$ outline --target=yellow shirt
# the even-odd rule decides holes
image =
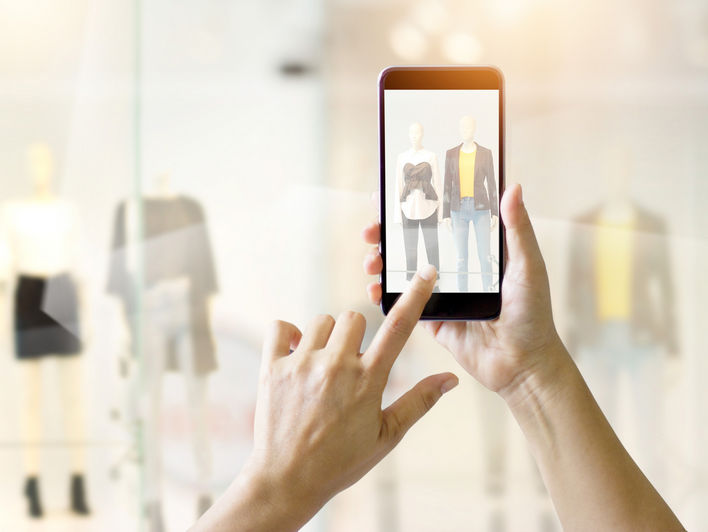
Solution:
[[[609,320],[614,319],[629,320],[631,311],[631,296],[633,245],[633,224],[632,220],[620,223],[611,223],[601,221],[596,231],[595,246],[595,281],[597,308],[597,317],[601,320]]]
[[[469,197],[474,197],[474,175],[476,155],[476,150],[471,153],[465,153],[460,148],[459,161],[460,193],[460,198]]]

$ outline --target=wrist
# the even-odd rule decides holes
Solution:
[[[536,403],[543,402],[556,394],[567,383],[568,370],[573,368],[574,364],[565,347],[559,337],[555,335],[552,341],[529,357],[534,361],[516,376],[508,385],[498,392],[512,410],[525,407],[530,402]]]
[[[319,510],[319,506],[312,501],[304,500],[296,486],[288,486],[287,480],[272,475],[265,469],[248,462],[226,492],[200,521],[195,530],[209,530],[213,528],[237,531],[297,531]]]

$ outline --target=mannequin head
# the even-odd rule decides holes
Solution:
[[[413,122],[409,127],[409,137],[411,144],[414,149],[418,149],[422,148],[423,126],[418,122]]]
[[[153,185],[154,193],[159,196],[168,196],[172,195],[172,191],[171,174],[167,169],[156,174],[154,178]]]
[[[476,127],[476,121],[473,117],[468,115],[461,118],[459,125],[460,129],[460,134],[461,138],[464,143],[469,143],[473,141],[475,137]]]
[[[52,183],[54,171],[54,160],[51,150],[47,144],[42,142],[38,142],[30,145],[27,150],[27,162],[28,172],[32,181],[33,192],[37,196],[45,197],[51,195],[52,191]]]
[[[603,170],[605,201],[608,203],[616,203],[630,201],[631,189],[631,181],[633,170],[633,166],[631,150],[625,143],[618,142],[609,146],[606,150]]]

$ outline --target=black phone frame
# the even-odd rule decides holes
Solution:
[[[498,198],[499,202],[505,189],[504,96],[504,79],[500,70],[492,66],[396,66],[386,68],[380,73],[378,82],[379,141],[380,163],[380,199],[379,218],[381,230],[379,250],[384,263],[380,278],[382,286],[381,308],[384,314],[388,313],[401,293],[387,292],[386,263],[385,152],[384,91],[388,89],[417,90],[471,90],[488,89],[499,90],[499,129]],[[495,293],[474,292],[464,293],[434,292],[423,310],[421,319],[436,320],[490,320],[498,317],[501,311],[502,287],[506,252],[504,226],[499,219],[499,291]]]

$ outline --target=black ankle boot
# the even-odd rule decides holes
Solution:
[[[28,500],[28,514],[34,518],[39,518],[43,516],[43,512],[40,500],[38,478],[34,476],[27,477],[25,484],[24,493]]]
[[[88,515],[90,512],[86,501],[86,497],[84,479],[83,475],[79,474],[73,474],[71,478],[70,490],[71,506],[71,510],[75,513],[81,515]]]

